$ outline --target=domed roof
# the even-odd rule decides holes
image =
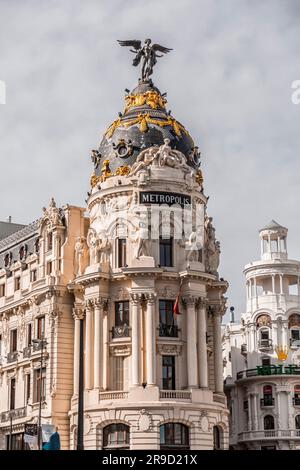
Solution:
[[[187,162],[191,167],[195,169],[199,168],[200,160],[200,155],[193,141],[185,127],[167,112],[166,107],[167,100],[153,84],[151,80],[149,79],[144,81],[140,80],[138,86],[125,96],[125,108],[123,113],[109,126],[104,135],[98,151],[93,151],[93,159],[95,166],[94,178],[101,176],[103,165],[113,174],[126,174],[131,166],[135,163],[137,157],[141,151],[148,147],[159,146],[163,144],[166,138],[170,139],[170,146],[182,152],[187,158]],[[123,168],[124,172],[119,173]]]

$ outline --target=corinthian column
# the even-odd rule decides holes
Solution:
[[[101,352],[102,344],[102,331],[103,315],[104,299],[98,299],[95,301],[94,316],[94,388],[100,388],[102,384],[101,375],[101,364],[102,356]]]
[[[136,386],[140,385],[140,375],[139,371],[140,367],[140,326],[139,328],[140,320],[140,298],[138,294],[131,294],[131,310],[132,332],[132,344],[131,367],[131,385]]]
[[[147,385],[156,385],[156,371],[155,344],[156,340],[155,321],[155,294],[149,294],[146,299],[147,300],[146,321],[146,357],[147,379]]]
[[[93,316],[92,304],[89,300],[86,305],[86,324],[85,347],[85,389],[92,389],[92,360],[93,340],[92,334]]]
[[[196,335],[196,320],[195,301],[195,297],[186,297],[185,299],[187,312],[186,316],[187,328],[187,360],[188,382],[188,387],[193,388],[198,388],[198,381],[197,368],[198,370]]]
[[[79,392],[79,365],[80,343],[80,322],[84,317],[84,312],[82,307],[77,307],[73,308],[73,316],[75,324],[74,325],[74,347],[73,370],[73,394],[77,396]]]
[[[215,388],[215,393],[223,393],[223,362],[222,353],[221,330],[221,319],[222,317],[220,308],[214,308],[213,311],[214,338],[214,366]]]
[[[200,388],[208,388],[208,371],[207,352],[206,335],[207,331],[206,312],[206,301],[203,299],[201,299],[198,304],[198,311],[197,315],[198,325],[198,356],[199,378],[199,384]]]

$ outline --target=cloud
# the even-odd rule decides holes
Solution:
[[[291,104],[291,82],[300,78],[298,43],[299,33],[299,2],[230,0],[225,2],[214,0],[157,1],[87,1],[70,0],[49,2],[29,0],[25,2],[16,0],[0,4],[0,79],[7,83],[7,105],[0,105],[0,142],[1,172],[0,177],[1,219],[12,214],[14,221],[27,223],[41,215],[41,208],[54,195],[59,202],[83,205],[91,173],[90,150],[99,144],[104,130],[122,108],[124,89],[133,87],[137,80],[137,70],[130,65],[131,54],[117,45],[116,39],[149,37],[175,50],[157,64],[154,79],[162,92],[167,91],[169,104],[173,114],[187,127],[202,151],[206,193],[210,196],[208,210],[214,219],[222,250],[221,275],[230,281],[229,302],[239,312],[245,309],[245,291],[242,271],[244,264],[259,257],[258,229],[273,218],[290,229],[289,246],[292,257],[300,257],[297,241],[300,225],[297,209],[299,202],[300,141],[299,136],[300,106]]]

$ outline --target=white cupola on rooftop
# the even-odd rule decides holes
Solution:
[[[271,222],[261,229],[259,232],[261,240],[261,260],[271,260],[275,259],[286,260],[287,258],[287,237],[288,229],[280,225],[275,221],[271,219]]]

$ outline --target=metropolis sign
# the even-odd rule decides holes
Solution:
[[[160,205],[165,204],[170,206],[174,205],[178,205],[182,207],[186,206],[191,204],[191,196],[175,193],[155,191],[148,191],[146,192],[140,192],[140,204],[156,204]]]

